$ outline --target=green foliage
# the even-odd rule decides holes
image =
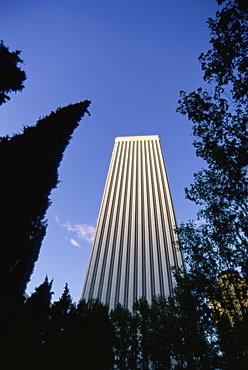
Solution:
[[[228,270],[219,275],[218,281],[209,289],[209,293],[211,305],[214,315],[216,325],[224,353],[224,358],[231,368],[247,369],[248,363],[248,285],[246,279],[242,278],[236,271]]]
[[[0,41],[0,105],[10,100],[10,98],[6,93],[21,91],[24,87],[23,83],[26,79],[26,73],[17,66],[24,61],[20,58],[21,51],[17,50],[13,52],[10,52],[8,47],[4,46],[3,41]]]
[[[188,260],[190,267],[195,266],[195,250],[200,244],[199,253],[209,266],[206,270],[211,270],[210,266],[214,258],[213,279],[222,269],[237,268],[242,268],[244,274],[247,274],[248,246],[248,210],[247,206],[248,186],[247,170],[248,162],[247,151],[248,147],[247,128],[248,91],[247,87],[248,77],[247,61],[248,57],[248,7],[247,2],[239,0],[225,2],[226,4],[216,14],[216,19],[209,18],[208,23],[212,36],[210,42],[213,46],[207,53],[199,55],[206,82],[211,84],[212,92],[205,91],[201,88],[187,95],[185,92],[181,92],[178,110],[181,114],[186,114],[193,124],[193,133],[195,137],[194,145],[196,149],[196,154],[206,161],[207,167],[194,174],[194,183],[186,191],[186,197],[203,207],[198,214],[198,219],[205,219],[205,225],[200,226],[196,232],[193,223],[184,225],[180,229],[182,245],[188,254]],[[193,241],[188,245],[189,233],[197,233],[197,240],[192,250]],[[207,261],[205,254],[208,244]]]
[[[211,333],[208,329],[209,311],[209,307],[198,304],[200,300],[195,292],[192,292],[192,284],[185,275],[178,277],[178,285],[173,298],[157,296],[150,305],[145,299],[140,299],[134,304],[132,313],[127,310],[120,305],[110,312],[110,316],[115,332],[114,352],[115,356],[115,366],[120,369],[210,369],[216,366],[218,359],[217,353],[218,349],[214,337],[210,340]]]
[[[181,114],[186,115],[192,123],[196,155],[205,160],[206,166],[194,175],[194,182],[186,191],[186,197],[202,207],[197,215],[199,225],[193,221],[180,225],[179,232],[181,246],[184,251],[189,273],[191,291],[196,293],[200,321],[207,319],[205,329],[213,336],[216,325],[223,353],[222,367],[230,368],[247,366],[247,359],[244,366],[242,355],[247,354],[247,341],[242,339],[247,331],[247,323],[239,318],[231,328],[229,316],[236,298],[229,294],[229,301],[228,315],[223,315],[223,310],[218,313],[223,317],[216,323],[216,309],[214,322],[209,307],[209,299],[216,301],[216,295],[220,294],[220,287],[214,284],[222,271],[242,271],[243,276],[248,278],[248,180],[247,176],[248,158],[247,154],[248,144],[247,129],[248,119],[247,115],[248,107],[248,71],[247,67],[248,57],[248,5],[246,0],[218,0],[221,9],[216,14],[215,18],[209,18],[207,23],[211,33],[211,49],[201,54],[199,58],[204,75],[204,80],[211,85],[211,90],[207,91],[200,88],[188,94],[182,91],[180,95],[178,110]],[[227,295],[233,283],[232,279],[226,279],[226,286],[221,287],[222,294]],[[247,286],[244,289],[247,295]],[[239,330],[243,325],[243,330]]]
[[[118,369],[122,370],[124,369],[128,369],[132,368],[134,360],[133,351],[133,344],[136,343],[136,337],[134,333],[134,322],[133,317],[128,309],[124,308],[121,304],[118,304],[115,309],[110,312],[110,319],[114,329],[115,334],[114,349],[114,353],[115,363]]]
[[[173,356],[173,352],[174,334],[175,334],[172,321],[169,320],[169,303],[167,299],[163,297],[159,296],[153,299],[150,310],[151,329],[152,328],[150,339],[150,347],[151,359],[152,361],[158,369],[170,369],[172,366]]]
[[[205,327],[198,312],[196,297],[192,293],[187,279],[182,278],[175,293],[175,298],[157,297],[149,304],[146,300],[140,299],[134,304],[132,313],[120,305],[110,312],[107,306],[96,300],[87,301],[83,300],[76,304],[72,302],[67,283],[62,295],[58,301],[51,304],[51,285],[46,278],[33,295],[24,302],[3,341],[2,347],[7,360],[11,353],[11,365],[16,366],[27,358],[34,361],[39,357],[39,365],[63,368],[76,366],[80,363],[84,369],[109,369],[116,368],[121,370],[128,369],[210,369],[215,367],[214,356],[208,339],[209,332],[205,331]]]
[[[212,48],[206,53],[202,53],[199,58],[204,72],[204,79],[208,82],[215,82],[219,86],[226,86],[231,82],[231,92],[234,100],[238,105],[247,102],[247,92],[248,77],[247,64],[248,32],[247,28],[248,14],[248,6],[246,0],[218,0],[219,5],[225,3],[221,10],[217,11],[215,19],[209,18],[207,23],[211,33],[210,43],[212,44]]]
[[[133,306],[134,318],[136,324],[136,328],[137,348],[139,355],[137,359],[139,364],[139,368],[141,368],[145,370],[149,369],[149,365],[151,360],[151,355],[150,351],[151,345],[151,333],[152,331],[150,313],[150,308],[148,302],[144,299],[140,299],[135,302]]]
[[[210,18],[208,24],[211,34],[211,49],[199,57],[206,82],[212,86],[210,92],[201,88],[189,94],[181,92],[178,110],[192,121],[196,154],[206,161],[206,167],[194,175],[195,181],[186,191],[186,197],[202,207],[197,218],[205,220],[198,228],[193,221],[179,227],[181,245],[185,251],[189,272],[176,273],[177,286],[172,297],[156,297],[151,304],[141,298],[134,305],[132,313],[119,305],[109,313],[108,307],[96,300],[73,304],[67,284],[60,299],[51,305],[51,283],[47,279],[25,303],[22,299],[24,290],[38,256],[46,227],[45,214],[49,204],[49,195],[58,182],[57,169],[73,131],[89,106],[87,101],[63,108],[39,121],[36,127],[25,128],[23,134],[0,140],[1,196],[1,207],[3,218],[1,233],[3,242],[10,239],[9,248],[2,251],[1,266],[1,284],[3,288],[3,299],[6,304],[1,314],[2,322],[7,321],[1,340],[1,345],[8,359],[9,354],[20,363],[31,359],[33,364],[38,356],[43,366],[72,367],[81,364],[88,369],[109,369],[114,367],[120,369],[203,369],[247,367],[247,282],[235,272],[220,275],[222,280],[215,282],[220,271],[230,269],[242,269],[244,275],[248,276],[247,165],[247,145],[248,71],[247,67],[248,27],[248,6],[245,0],[216,0],[221,7],[214,19]],[[0,104],[10,99],[5,92],[21,90],[26,74],[21,70],[19,85],[0,86]],[[17,63],[21,62],[19,52],[11,53],[1,43],[0,50],[10,54],[17,72]],[[13,223],[16,228],[14,236],[12,232]]]

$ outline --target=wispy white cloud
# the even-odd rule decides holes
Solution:
[[[80,245],[77,241],[72,238],[71,237],[70,242],[73,246],[80,247]]]
[[[76,237],[79,239],[85,240],[86,241],[90,243],[93,241],[95,233],[95,227],[91,225],[83,224],[77,224],[79,223],[73,224],[68,221],[65,223],[61,223],[57,215],[55,218],[55,219],[58,224],[64,228],[69,232],[71,232],[75,233]],[[79,246],[79,243],[74,239],[70,239],[71,244],[77,246]],[[77,243],[78,245],[74,244]]]
[[[91,226],[92,225],[80,224],[75,224],[74,227],[74,231],[76,231],[78,238],[83,239],[89,242],[92,242],[94,238],[95,232],[95,227]]]

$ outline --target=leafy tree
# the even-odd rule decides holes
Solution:
[[[6,93],[21,91],[24,87],[23,83],[26,79],[26,75],[25,71],[21,70],[18,64],[24,62],[20,57],[21,51],[17,50],[13,52],[10,52],[8,47],[4,46],[3,41],[0,41],[0,105],[10,100],[10,98]]]
[[[73,305],[67,282],[64,288],[64,290],[59,300],[53,303],[50,309],[49,320],[46,331],[46,343],[48,347],[51,347],[51,351],[54,357],[55,355],[56,357],[55,350],[56,348],[60,352],[61,350],[61,343],[63,340],[63,336],[68,320],[70,310]]]
[[[211,311],[208,302],[203,291],[200,295],[198,285],[202,283],[198,280],[198,276],[191,275],[184,272],[180,272],[176,274],[177,284],[174,290],[174,296],[168,298],[168,319],[172,328],[172,337],[173,349],[175,358],[181,366],[186,366],[190,369],[209,369],[217,367],[219,346],[216,342],[216,332],[213,327],[213,320]]]
[[[115,353],[115,365],[119,369],[184,369],[213,369],[218,367],[218,359],[217,352],[219,349],[214,340],[209,340],[212,333],[208,326],[208,322],[211,318],[209,307],[202,305],[197,293],[192,291],[192,283],[187,276],[180,275],[178,278],[178,285],[174,293],[174,297],[163,297],[159,296],[154,298],[150,305],[145,299],[138,299],[134,304],[132,313],[125,309],[119,305],[110,314],[113,324],[115,332],[114,355]]]
[[[239,369],[247,369],[248,363],[248,285],[246,280],[240,276],[238,272],[229,270],[221,273],[217,281],[209,290],[210,301],[214,314],[216,324],[221,343],[224,353],[224,357],[230,368],[234,368],[238,366]]]
[[[50,323],[54,330],[58,332],[63,332],[65,329],[68,319],[69,312],[72,305],[72,298],[70,294],[69,288],[67,282],[64,288],[64,290],[59,300],[59,301],[54,302],[51,308],[50,317]]]
[[[0,265],[0,281],[3,288],[2,296],[6,304],[1,306],[1,322],[5,327],[17,308],[22,299],[39,253],[46,229],[45,213],[50,204],[49,197],[52,189],[58,185],[58,167],[62,159],[64,151],[68,144],[74,130],[78,125],[80,120],[88,110],[89,100],[62,108],[42,119],[33,127],[25,127],[23,133],[16,135],[11,138],[5,137],[0,140],[0,161],[1,179],[0,186],[1,230],[2,255]],[[5,245],[8,240],[8,246]]]
[[[122,306],[121,304],[118,304],[115,309],[110,312],[110,319],[112,323],[114,330],[115,335],[114,348],[114,354],[115,364],[119,370],[129,369],[132,368],[133,338],[136,334],[134,332],[133,317],[130,311]]]
[[[218,3],[223,6],[216,14],[216,19],[207,19],[211,34],[210,42],[212,47],[206,54],[202,53],[199,57],[204,74],[204,80],[211,85],[212,93],[201,88],[189,94],[182,91],[178,109],[181,114],[186,114],[193,124],[193,133],[196,138],[194,142],[197,156],[202,157],[208,166],[194,175],[194,183],[186,191],[187,198],[202,206],[197,218],[205,220],[205,224],[196,230],[192,223],[184,224],[180,229],[182,246],[187,253],[190,268],[194,269],[196,260],[202,259],[206,275],[214,277],[224,269],[242,267],[243,273],[247,274],[248,244],[248,219],[247,204],[248,186],[247,171],[248,159],[247,152],[248,142],[247,138],[248,80],[247,60],[248,56],[248,5],[246,1],[240,0],[233,0],[227,1],[219,0]],[[191,233],[196,236],[195,241],[188,243]],[[198,247],[197,257],[195,252]]]
[[[72,299],[69,291],[68,284],[66,284],[63,292],[59,300],[53,303],[50,308],[49,317],[46,328],[45,333],[45,356],[49,359],[50,367],[64,367],[65,358],[60,356],[62,352],[63,354],[66,350],[66,339],[65,334],[68,323],[69,317],[72,310],[74,313],[75,304],[72,303]]]
[[[112,348],[114,343],[114,333],[112,325],[109,318],[108,307],[97,300],[86,301],[82,300],[76,306],[72,306],[69,314],[68,321],[65,330],[65,338],[64,355],[63,360],[68,361],[68,366],[78,366],[78,364],[83,362],[83,364],[88,370],[101,369],[109,369],[113,363],[113,352]]]
[[[47,276],[44,281],[27,300],[20,309],[17,315],[8,328],[8,333],[3,342],[2,343],[2,348],[4,348],[4,355],[9,364],[16,367],[17,366],[28,359],[32,362],[37,360],[37,356],[39,356],[39,364],[44,360],[45,351],[44,344],[46,339],[45,334],[47,323],[48,323],[52,292],[51,291],[53,281],[49,282]]]
[[[172,369],[173,344],[174,328],[170,319],[169,318],[169,313],[168,300],[166,297],[158,296],[153,299],[151,305],[150,312],[151,328],[152,326],[150,341],[150,349],[151,359],[156,369]]]
[[[209,18],[207,23],[211,33],[210,43],[211,47],[206,53],[202,53],[199,58],[204,75],[205,82],[211,86],[211,90],[200,88],[188,94],[182,91],[180,97],[178,111],[187,116],[193,124],[194,144],[197,155],[205,160],[206,167],[194,174],[194,182],[186,191],[186,197],[202,207],[197,216],[202,223],[199,227],[192,221],[181,225],[179,229],[180,243],[185,253],[190,278],[192,282],[191,289],[196,289],[200,300],[198,304],[209,303],[209,295],[211,290],[211,298],[219,294],[219,287],[215,283],[220,272],[232,270],[241,271],[244,277],[248,278],[248,206],[247,202],[248,188],[247,168],[248,162],[247,150],[248,146],[247,129],[248,91],[247,87],[248,79],[247,63],[248,59],[248,5],[246,0],[217,0],[220,10],[216,12],[215,18]],[[226,345],[223,339],[223,332],[227,334],[228,318],[225,315],[217,327],[222,346]],[[230,359],[225,356],[226,366],[232,368],[233,364]],[[241,338],[236,336],[237,345],[242,347]],[[228,291],[232,284],[231,279],[227,279]],[[209,329],[213,324],[214,320],[209,320]],[[236,351],[236,359],[240,352]]]
[[[139,299],[134,303],[133,308],[134,318],[136,322],[137,328],[137,334],[139,354],[138,359],[139,368],[146,370],[150,368],[151,359],[150,352],[151,333],[152,331],[151,322],[150,307],[146,299]]]

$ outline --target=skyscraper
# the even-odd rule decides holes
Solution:
[[[120,137],[116,138],[99,214],[90,260],[83,290],[82,297],[87,299],[96,298],[114,308],[119,302],[125,307],[131,310],[134,302],[139,298],[145,298],[150,302],[155,295],[170,295],[174,284],[171,267],[183,267],[183,257],[176,244],[177,240],[174,230],[176,222],[167,175],[160,142],[160,137],[156,135],[150,136],[140,136]]]

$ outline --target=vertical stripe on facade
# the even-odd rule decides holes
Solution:
[[[99,214],[96,232],[85,282],[82,297],[87,299],[96,298],[114,308],[119,301],[124,307],[131,309],[135,300],[141,297],[145,298],[150,302],[155,295],[170,295],[174,284],[171,267],[183,267],[182,255],[175,245],[177,239],[174,230],[176,223],[169,185],[159,136],[153,136],[125,137],[116,139]]]

